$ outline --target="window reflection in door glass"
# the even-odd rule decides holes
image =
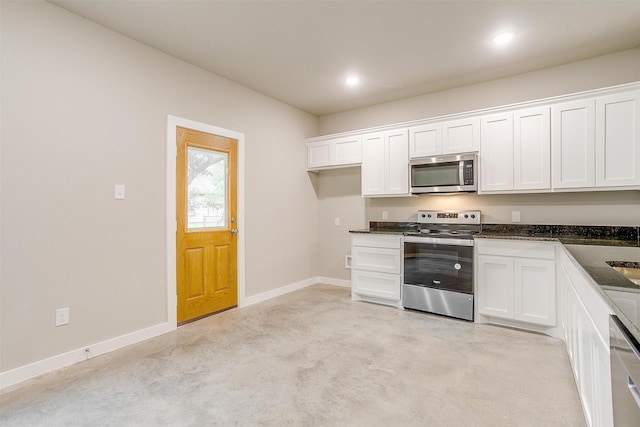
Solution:
[[[188,147],[187,196],[187,229],[226,227],[227,222],[227,169],[228,157],[226,153],[192,147]]]

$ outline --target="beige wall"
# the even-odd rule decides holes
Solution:
[[[319,134],[323,135],[416,120],[540,99],[621,84],[640,81],[640,47],[587,60],[482,83],[349,111],[341,113],[319,117]]]
[[[478,84],[326,116],[319,117],[319,130],[322,135],[386,125],[533,100],[626,83],[640,81],[640,49],[633,49],[592,59]],[[521,223],[605,225],[640,225],[640,191],[527,195],[485,195],[427,196],[396,198],[360,199],[353,193],[348,200],[354,216],[361,220],[354,228],[368,227],[369,221],[381,220],[383,211],[387,211],[389,221],[414,221],[418,209],[481,209],[484,223],[511,223],[511,211],[521,211]],[[320,172],[320,183],[326,180],[328,185],[320,185],[319,200],[320,257],[323,261],[322,275],[345,279],[350,277],[349,270],[335,268],[342,262],[345,255],[334,248],[349,248],[349,233],[342,233],[340,237],[323,233],[337,214],[337,204],[329,189],[329,181],[336,181],[334,176],[324,176],[325,172]],[[352,179],[331,183],[335,185],[353,185]]]
[[[1,372],[166,321],[165,188],[166,119],[169,114],[244,133],[246,144],[246,295],[250,296],[316,276],[318,205],[315,190],[306,172],[304,138],[317,135],[317,118],[218,77],[138,43],[45,2],[3,2],[1,15],[2,139],[1,178]],[[55,309],[70,306],[70,325],[58,328],[54,326]],[[125,184],[127,199],[121,202],[113,199],[114,184]]]
[[[365,205],[361,196],[361,182],[360,167],[337,169],[325,171],[316,174],[316,186],[319,204],[318,241],[318,255],[319,269],[321,276],[349,280],[349,270],[345,269],[345,255],[350,253],[350,240],[347,235],[349,230],[365,228]],[[339,218],[340,225],[335,225],[335,218]]]
[[[371,221],[381,221],[383,211],[388,211],[389,221],[417,221],[417,210],[434,210],[449,209],[453,210],[472,209],[481,210],[483,223],[511,224],[512,211],[521,211],[521,224],[595,225],[640,226],[640,191],[618,191],[616,192],[606,192],[500,195],[480,195],[472,194],[450,195],[426,195],[411,197],[388,199],[366,199],[366,225]]]

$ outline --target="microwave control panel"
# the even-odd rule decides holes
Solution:
[[[473,160],[464,160],[463,163],[463,178],[464,184],[462,185],[473,185],[474,183],[474,169]]]

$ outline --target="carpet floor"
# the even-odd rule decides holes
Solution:
[[[335,286],[316,285],[241,309],[235,309],[180,327],[177,331],[67,367],[3,390],[0,396],[0,424],[4,427],[30,426],[458,426],[585,426],[585,422],[563,341],[547,336],[359,302],[351,302],[349,289]]]

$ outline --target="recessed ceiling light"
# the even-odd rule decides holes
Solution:
[[[512,40],[514,36],[514,32],[505,32],[498,34],[491,39],[492,43],[498,46],[502,46],[506,45]]]
[[[352,87],[358,85],[360,82],[360,78],[357,76],[348,76],[344,81],[347,86],[351,86]]]

